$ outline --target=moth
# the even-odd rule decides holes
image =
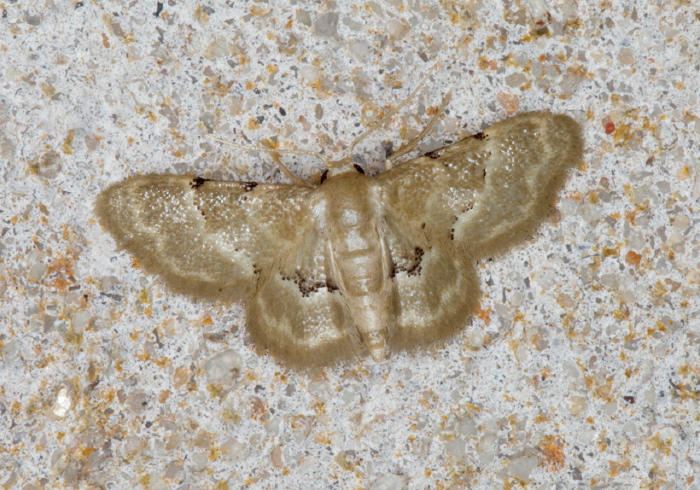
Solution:
[[[294,178],[291,184],[211,180],[187,175],[143,175],[111,185],[96,198],[96,214],[119,246],[134,255],[147,271],[161,277],[169,288],[189,296],[212,300],[245,301],[248,333],[254,342],[294,368],[328,365],[364,353],[381,362],[390,351],[408,350],[448,338],[464,327],[479,304],[480,290],[474,261],[500,254],[530,236],[549,213],[570,169],[582,159],[583,145],[580,125],[568,116],[535,111],[511,117],[479,133],[395,166],[388,159],[385,171],[372,178],[351,161],[353,143],[347,157],[330,163],[317,184]],[[412,151],[443,110],[448,98],[420,136],[394,153],[394,158]]]

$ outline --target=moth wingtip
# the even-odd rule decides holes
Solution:
[[[110,224],[111,208],[112,208],[111,201],[116,183],[101,191],[95,198],[93,205],[93,211],[99,222],[102,227],[108,230],[110,229],[109,222]]]
[[[565,134],[568,157],[570,166],[575,166],[582,160],[585,146],[584,144],[583,131],[581,124],[572,117],[565,114],[554,114],[552,120],[553,127],[562,134]]]

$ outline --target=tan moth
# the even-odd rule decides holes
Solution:
[[[328,163],[320,183],[310,183],[292,176],[292,185],[210,180],[199,177],[155,174],[136,177],[112,185],[97,197],[96,214],[120,247],[129,252],[174,290],[193,297],[216,300],[244,300],[247,308],[247,330],[253,341],[293,367],[310,367],[335,363],[367,351],[376,362],[385,359],[387,351],[406,350],[445,339],[463,328],[479,304],[480,292],[474,261],[499,254],[531,235],[550,211],[569,169],[581,160],[583,148],[580,125],[568,116],[542,112],[517,115],[500,122],[482,132],[394,167],[389,159],[384,172],[372,178],[351,162],[353,146],[368,133],[353,142],[345,159]],[[394,154],[392,160],[411,151],[434,124],[448,98],[421,134]],[[392,116],[393,112],[372,127],[371,132]],[[275,154],[273,159],[290,176]]]

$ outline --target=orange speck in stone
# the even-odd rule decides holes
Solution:
[[[610,135],[611,134],[615,131],[616,127],[614,123],[611,121],[609,122],[607,122],[604,127],[605,133],[606,135]]]
[[[478,60],[478,65],[479,69],[484,70],[488,69],[489,70],[495,70],[498,68],[498,64],[495,60],[491,60],[485,57],[481,56]]]
[[[64,292],[75,283],[75,256],[61,256],[51,261],[48,267],[45,275],[48,279],[46,282],[47,286]]]
[[[173,377],[174,387],[178,389],[184,386],[189,380],[189,369],[186,367],[180,367],[175,370]]]
[[[618,250],[613,248],[608,247],[604,247],[602,251],[603,256],[606,257],[617,256],[618,254]]]
[[[253,117],[250,117],[248,121],[247,126],[249,130],[255,130],[260,128],[261,126],[257,118]]]
[[[506,111],[509,115],[513,115],[519,108],[519,98],[515,95],[510,94],[502,92],[496,95],[496,99]]]
[[[628,265],[637,266],[638,266],[640,262],[642,257],[641,254],[639,254],[633,251],[629,251],[625,256],[625,261]]]
[[[676,173],[677,178],[680,180],[687,180],[691,175],[691,170],[689,166],[685,165],[679,169]]]
[[[329,434],[326,432],[322,433],[320,433],[315,436],[314,441],[317,443],[327,445],[331,443],[331,439]]]
[[[489,307],[488,309],[479,309],[476,314],[476,316],[480,319],[487,325],[489,325],[491,321],[490,315],[492,311]]]
[[[543,462],[550,467],[551,472],[564,467],[566,458],[564,452],[564,444],[554,436],[546,436],[540,443],[539,447],[544,457]]]
[[[255,419],[259,419],[262,415],[266,413],[267,411],[266,403],[257,397],[253,397],[251,401],[251,416]]]

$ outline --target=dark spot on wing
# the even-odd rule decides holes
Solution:
[[[203,184],[209,180],[201,177],[194,177],[191,182],[190,184],[192,189],[197,189],[203,185]]]
[[[459,218],[459,216],[454,216],[453,219],[453,224],[450,230],[450,239],[454,241],[455,227],[456,224]],[[470,203],[467,207],[464,208],[460,214],[465,213],[469,211],[473,208],[473,204]]]
[[[206,179],[199,177],[194,177],[190,183],[191,189],[196,190],[200,188],[203,184],[210,179]],[[200,206],[199,198],[198,194],[192,197],[192,205],[195,206],[202,216],[202,217],[206,219],[206,214]]]
[[[431,159],[435,159],[439,158],[442,155],[444,148],[445,147],[437,149],[428,152],[423,155]]]
[[[422,223],[421,225],[421,229],[425,229],[426,225],[426,223]]]
[[[245,191],[248,192],[252,191],[252,190],[258,186],[258,183],[256,182],[241,182]]]
[[[317,279],[312,276],[307,276],[299,270],[296,270],[294,277],[292,277],[281,275],[282,279],[287,281],[291,281],[298,286],[298,288],[303,297],[308,297],[312,294],[317,292],[322,289],[326,289],[328,293],[333,293],[339,289],[330,278],[324,279]]]
[[[398,263],[393,263],[393,268],[389,277],[394,277],[400,273],[405,273],[410,276],[416,276],[421,274],[422,270],[421,262],[425,252],[422,248],[416,247],[413,251],[412,257],[405,257]]]
[[[484,167],[483,171],[483,175],[482,178],[485,179],[487,174],[487,171]]]
[[[327,169],[325,169],[322,173],[320,179],[320,184],[323,184],[327,178],[329,170]]]
[[[423,254],[424,256],[424,251],[422,248],[418,247],[417,246],[414,250],[414,252],[416,256],[419,261],[422,260]]]
[[[482,132],[480,132],[473,135],[471,136],[475,139],[480,140],[485,140],[489,138],[490,137],[486,134]]]
[[[353,164],[354,167],[357,172],[364,175],[365,173],[363,169],[360,165],[356,164]]]

